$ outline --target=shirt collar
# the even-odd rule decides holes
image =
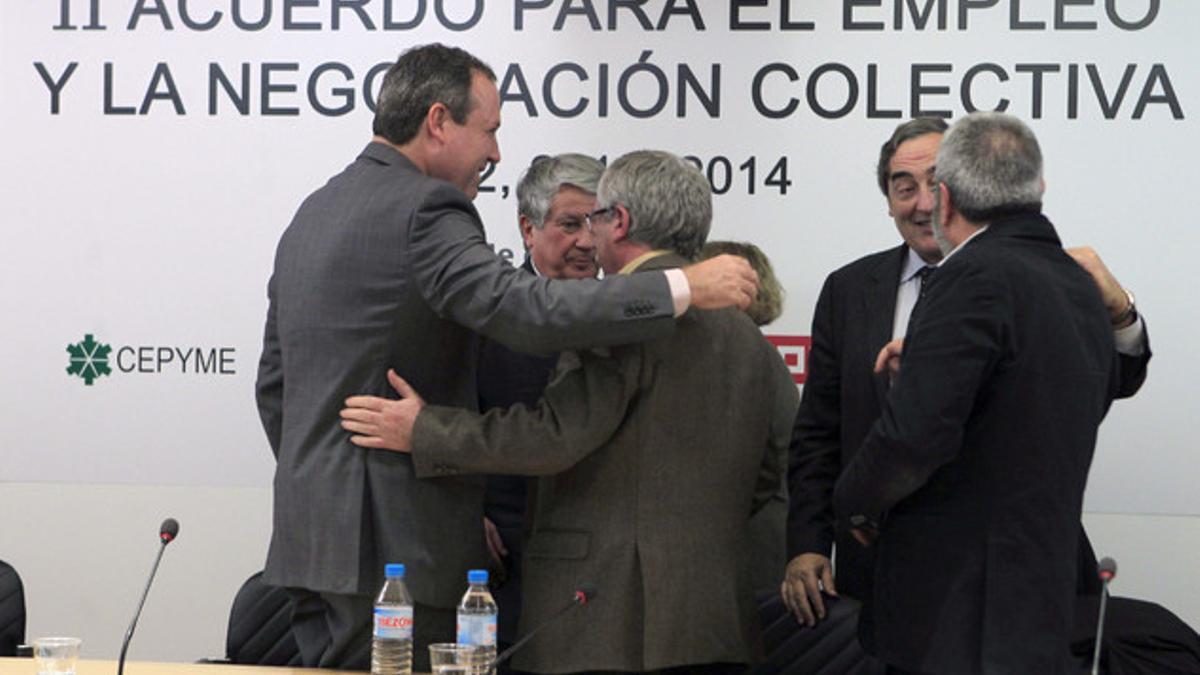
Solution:
[[[906,257],[902,265],[900,277],[900,283],[903,284],[912,280],[923,267],[932,266],[923,260],[912,248],[908,248]]]
[[[989,225],[984,225],[974,232],[958,245],[951,252],[945,256],[938,266],[944,265],[954,254],[961,250],[973,239],[988,229]]]
[[[624,275],[633,273],[642,265],[647,261],[654,258],[669,254],[669,250],[651,250],[639,256],[624,266],[618,273]]]
[[[545,276],[539,270],[535,261],[530,252],[529,256],[529,260],[530,266],[534,273],[536,277],[541,277]]]

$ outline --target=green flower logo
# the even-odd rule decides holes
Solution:
[[[85,385],[91,386],[95,380],[102,375],[111,375],[111,370],[108,364],[108,358],[111,351],[111,346],[97,343],[92,334],[86,334],[83,341],[73,345],[68,345],[66,349],[70,356],[69,364],[66,370],[68,375],[76,375],[85,380]]]

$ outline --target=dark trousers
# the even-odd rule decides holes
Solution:
[[[288,589],[293,601],[292,630],[300,651],[303,666],[347,670],[370,671],[370,665],[373,618],[373,597],[367,596],[319,593],[305,589]],[[415,603],[414,610],[413,671],[430,671],[428,645],[437,642],[455,642],[456,611]]]

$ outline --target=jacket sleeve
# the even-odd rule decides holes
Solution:
[[[776,350],[772,347],[765,358],[773,360],[766,365],[765,372],[774,373],[777,382],[767,450],[764,455],[757,482],[752,514],[756,514],[772,502],[780,502],[779,508],[786,508],[788,496],[787,477],[787,457],[791,425],[798,403],[798,396],[796,386],[790,374],[779,358]]]
[[[264,333],[263,348],[260,359],[256,381],[256,400],[260,417],[272,452],[277,458],[281,440],[283,417],[282,400],[284,383],[282,357],[276,319],[276,308],[274,282],[273,276],[268,285],[268,295],[269,305]]]
[[[836,279],[830,276],[824,284],[814,312],[807,375],[798,412],[794,419],[788,458],[789,507],[787,530],[787,551],[789,559],[804,553],[818,553],[830,557],[834,540],[833,488],[841,470],[840,340],[836,334],[835,313]]]
[[[1126,398],[1131,397],[1139,391],[1145,380],[1147,374],[1148,364],[1152,355],[1149,343],[1148,330],[1143,316],[1142,341],[1142,348],[1141,353],[1134,355],[1118,352],[1119,362],[1119,386],[1117,392],[1117,398]]]
[[[430,190],[414,213],[409,232],[409,265],[413,282],[435,313],[522,352],[549,353],[601,345],[627,344],[664,336],[674,328],[674,304],[665,274],[614,275],[603,280],[552,280],[527,274],[503,262],[488,245],[475,210],[460,192],[447,185]]]
[[[563,353],[556,374],[546,389],[543,397],[533,408],[518,404],[506,409],[494,409],[482,414],[459,408],[436,406],[426,406],[417,417],[413,433],[413,460],[417,476],[423,478],[469,473],[548,475],[564,471],[607,442],[615,433],[641,386],[642,355],[640,346],[623,347],[612,358],[593,352]]]

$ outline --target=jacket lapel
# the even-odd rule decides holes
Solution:
[[[891,340],[900,272],[904,259],[908,252],[907,245],[900,245],[889,255],[884,257],[882,261],[869,275],[863,290],[863,309],[867,326],[868,354],[873,359],[887,342]],[[878,403],[882,406],[888,391],[888,379],[886,375],[875,375],[873,379]]]

